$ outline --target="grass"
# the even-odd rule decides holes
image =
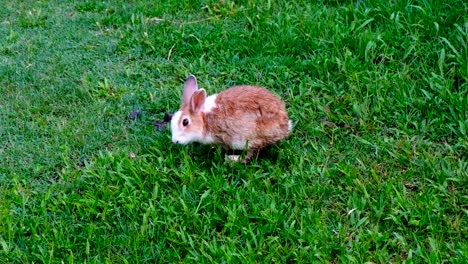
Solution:
[[[235,263],[239,262],[360,263],[465,263],[468,259],[468,6],[465,1],[294,1],[81,1],[0,1],[0,201],[0,263],[113,262],[117,263],[192,262]],[[292,136],[247,165],[225,163],[222,150],[214,146],[180,146],[171,144],[169,130],[155,131],[152,122],[177,109],[183,81],[188,74],[196,74],[201,86],[213,93],[233,84],[259,84],[267,87],[285,100],[290,116],[296,123]],[[133,122],[127,115],[137,108],[143,113]]]

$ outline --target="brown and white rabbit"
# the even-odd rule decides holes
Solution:
[[[259,149],[273,144],[287,137],[292,128],[292,124],[285,109],[283,102],[275,95],[266,89],[258,86],[235,86],[213,95],[207,97],[206,90],[198,88],[196,77],[190,74],[184,85],[181,108],[172,116],[171,125],[172,141],[177,144],[187,144],[193,142],[197,142],[205,144],[223,144],[227,149],[236,150],[247,150],[244,161],[248,161]],[[228,155],[227,159],[240,162],[240,155]]]

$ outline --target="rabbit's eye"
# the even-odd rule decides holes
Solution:
[[[189,124],[189,120],[186,118],[185,118],[182,123],[184,127],[188,125]]]

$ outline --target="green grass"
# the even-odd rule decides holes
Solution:
[[[462,0],[430,1],[229,1],[10,1],[0,0],[0,29],[0,263],[154,263],[158,262],[233,263],[271,262],[326,263],[466,263],[468,255],[468,4]],[[225,163],[222,148],[213,146],[181,146],[170,144],[170,130],[155,131],[153,121],[178,108],[183,81],[188,74],[196,74],[201,85],[211,94],[234,84],[259,84],[267,87],[285,100],[290,116],[296,123],[292,136],[247,165]],[[132,122],[127,115],[136,109],[142,109],[142,115]]]

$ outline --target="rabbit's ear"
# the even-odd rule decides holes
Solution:
[[[206,97],[206,92],[204,89],[200,89],[196,91],[192,95],[190,103],[190,108],[191,112],[196,113],[200,111],[204,106],[205,101]]]
[[[188,105],[190,102],[191,98],[195,91],[199,90],[198,89],[197,81],[195,76],[191,75],[186,79],[184,86],[183,94],[182,99],[182,105]]]

